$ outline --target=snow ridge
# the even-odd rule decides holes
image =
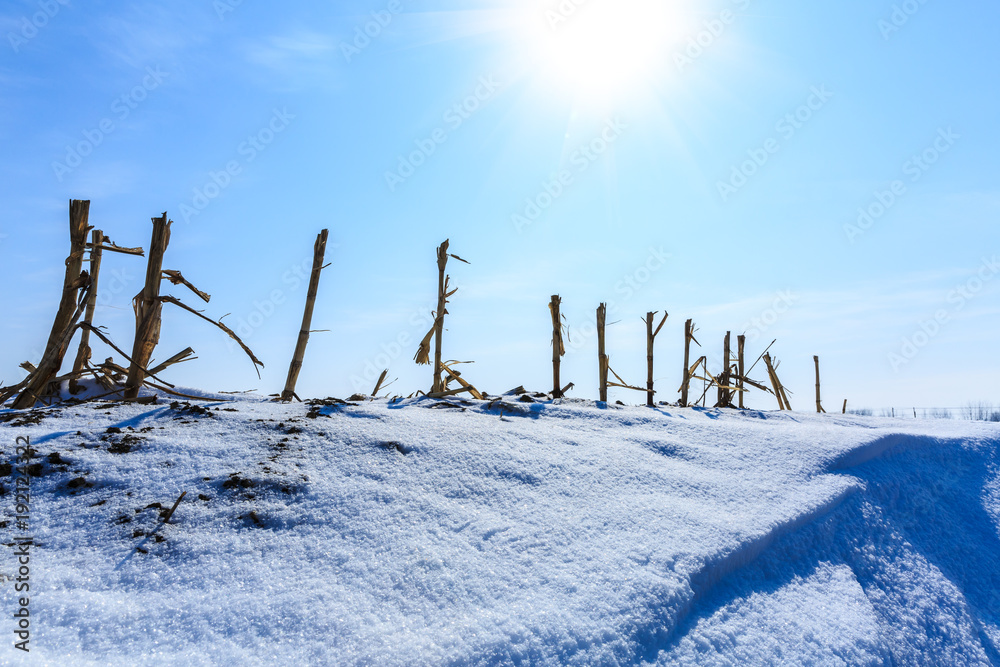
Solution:
[[[31,437],[41,466],[33,487],[39,560],[34,661],[180,665],[284,662],[351,665],[664,664],[909,664],[926,658],[938,664],[996,664],[1000,601],[1000,484],[996,426],[951,422],[916,422],[842,416],[607,406],[585,401],[397,401],[282,405],[249,396],[225,401],[213,395],[203,403],[162,401],[156,405],[80,405],[33,415],[0,411],[0,452],[10,461],[15,436]],[[169,524],[157,528],[163,512],[183,489],[189,493]],[[0,663],[21,657],[0,641]],[[0,605],[11,605],[13,589],[5,587]]]

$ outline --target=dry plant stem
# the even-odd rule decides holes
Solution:
[[[774,363],[772,367],[773,367],[774,377],[786,410],[791,411],[792,409],[786,390],[783,384],[781,383],[776,371],[779,363]]]
[[[608,370],[615,378],[619,382],[608,382],[608,386],[623,388],[646,393],[646,389],[630,385],[621,378],[609,365]]]
[[[739,335],[737,339],[738,347],[738,377],[737,382],[739,398],[738,397],[739,409],[744,409],[744,398],[746,377],[745,376],[745,349],[746,335]]]
[[[238,336],[238,335],[220,321],[215,321],[205,316],[200,312],[193,309],[174,297],[170,296],[164,296],[159,298],[160,303],[169,303],[177,306],[187,311],[212,324],[224,332],[237,342],[255,365],[255,369],[260,377],[259,371],[256,366],[264,367],[264,364],[256,357],[252,351]]]
[[[787,393],[786,389],[779,379],[779,384],[781,391],[782,397],[787,409],[792,412],[792,409]]]
[[[723,408],[731,405],[731,396],[727,388],[730,382],[731,344],[731,332],[727,332],[724,341],[723,370],[719,377],[719,385],[717,401],[717,407]]]
[[[134,248],[127,248],[118,246],[112,242],[105,236],[100,250],[104,251],[135,256],[144,256],[144,249],[140,247]],[[93,249],[91,245],[88,245],[88,248]]]
[[[162,304],[160,297],[163,258],[170,241],[170,227],[172,223],[165,212],[161,217],[152,219],[153,227],[147,263],[146,281],[143,290],[132,300],[136,318],[136,333],[131,358],[131,363],[125,389],[125,399],[133,399],[138,397],[139,390],[145,378],[144,369],[148,365],[159,339],[161,322]]]
[[[86,299],[90,291],[85,291],[82,299],[75,311],[71,316],[66,329],[63,333],[62,338],[54,342],[53,346],[44,355],[35,373],[25,380],[23,389],[13,405],[14,409],[32,408],[37,402],[46,398],[49,394],[47,390],[49,384],[57,378],[53,377],[45,382],[42,392],[35,389],[39,380],[42,376],[42,369],[49,368],[59,368],[61,362],[57,361],[57,356],[64,353],[68,347],[77,327],[77,323],[84,311]],[[24,407],[18,407],[23,402]]]
[[[774,339],[761,354],[755,362],[751,366],[747,371],[747,375],[752,372],[758,363],[763,359],[764,355],[768,353],[771,348],[776,343],[776,339]]]
[[[84,323],[92,326],[96,308],[100,269],[102,261],[104,236],[102,230],[94,230],[91,235],[90,258],[90,291],[87,301]],[[73,369],[73,373],[80,373],[91,358],[92,352],[89,343],[90,329],[82,328],[81,339]],[[83,389],[77,380],[73,379],[69,383],[70,394],[77,394]]]
[[[744,377],[742,379],[744,383],[768,393],[772,391],[764,385],[756,382],[756,381]],[[743,389],[744,393],[747,390]]]
[[[310,333],[314,307],[317,296],[321,272],[324,267],[325,252],[328,238],[328,230],[324,228],[318,236],[314,245],[314,260],[303,318],[293,358],[290,365],[284,389],[281,396],[281,401],[291,401],[294,396],[298,377],[301,370]]]
[[[657,312],[648,312],[645,320],[646,326],[647,348],[647,407],[654,407],[654,346],[655,340],[660,331],[665,324],[669,314],[665,313],[659,325],[654,330],[654,318]]]
[[[386,378],[388,373],[388,369],[384,369],[379,378],[371,395],[372,397],[376,397],[384,382]]]
[[[144,385],[163,392],[172,396],[183,398],[191,400],[203,401],[208,400],[203,396],[198,396],[190,395],[175,391],[172,389],[155,383],[148,380],[146,380]],[[152,399],[156,397],[144,397],[146,398],[128,399],[122,399],[131,401]],[[229,399],[211,399],[215,402],[229,401]]]
[[[38,399],[48,394],[51,381],[55,378],[61,366],[70,341],[65,339],[66,330],[72,331],[75,321],[71,322],[76,314],[81,289],[86,287],[86,277],[81,275],[88,229],[90,201],[84,200],[71,200],[69,204],[70,253],[66,260],[66,268],[60,303],[43,356],[43,361],[38,364],[38,369],[13,404],[13,409],[25,409],[33,406]]]
[[[441,375],[444,319],[447,304],[446,277],[446,271],[448,259],[448,250],[450,241],[446,239],[437,250],[437,264],[439,272],[437,313],[435,324],[434,372],[431,393],[438,393],[444,390],[444,386]]]
[[[169,367],[176,364],[195,359],[197,357],[192,357],[195,353],[193,349],[189,347],[188,348],[159,364],[155,367],[147,371],[147,375],[156,375]]]
[[[693,331],[694,327],[692,319],[687,319],[685,326],[684,366],[681,393],[680,407],[688,407],[689,392],[689,388],[691,376],[690,365],[690,346],[693,339]]]
[[[827,412],[823,409],[821,401],[821,393],[820,376],[819,357],[814,355],[815,368],[816,370],[816,403],[817,413],[824,413]]]
[[[180,271],[172,270],[163,270],[163,277],[175,285],[182,285],[186,287],[200,298],[207,303],[210,302],[211,296],[198,288],[184,278]]]
[[[164,523],[167,524],[170,520],[182,500],[186,495],[186,491],[180,495],[164,518]]]
[[[645,320],[646,326],[647,358],[647,407],[654,407],[654,339],[653,318],[656,313],[648,312]]]
[[[453,370],[446,364],[442,364],[442,370],[453,380],[457,381],[464,389],[468,391],[478,400],[485,400],[482,394],[472,385],[463,379],[460,374]]]
[[[131,364],[135,362],[123,351],[119,348],[97,328],[89,325],[81,325],[81,328],[88,328],[94,334]],[[175,386],[164,381],[146,369],[142,369],[144,376],[154,378],[159,382],[171,387]],[[100,367],[107,367],[117,372],[122,372],[124,369],[112,363],[106,362]]]
[[[779,405],[779,410],[784,410],[788,409],[784,402],[782,388],[775,372],[772,360],[769,354],[765,352],[763,356],[769,377],[776,397]]]
[[[0,388],[0,406],[7,402],[11,397],[19,393],[28,383],[32,376],[30,375],[18,384],[2,388]]]
[[[436,399],[449,397],[467,392],[470,392],[471,387],[460,387],[455,389],[439,392],[433,392],[426,394],[427,397]]]
[[[562,394],[560,376],[560,370],[561,358],[565,353],[565,348],[563,343],[562,334],[561,315],[560,311],[561,299],[558,295],[552,295],[550,303],[550,311],[553,325],[552,350],[553,376],[553,398],[560,398]]]
[[[599,400],[606,403],[608,399],[608,379],[609,359],[606,353],[606,340],[605,336],[606,318],[606,312],[607,308],[605,303],[601,303],[597,310],[596,316],[597,320],[598,349],[599,365],[599,387],[600,395]]]
[[[707,357],[703,355],[695,364],[691,370],[691,379],[700,379],[705,383],[703,393],[694,403],[695,406],[701,402],[704,408],[704,402],[707,396],[708,391],[713,387],[721,386],[719,379],[712,375],[708,370]],[[695,375],[696,370],[700,365],[704,376]]]

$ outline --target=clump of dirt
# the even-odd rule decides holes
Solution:
[[[460,405],[445,401],[443,401],[430,406],[430,409],[457,409],[461,411],[461,412],[465,412],[467,408]]]
[[[182,419],[189,417],[194,418],[207,417],[214,417],[213,413],[210,409],[197,405],[186,402],[175,401],[170,404],[170,408],[176,413],[175,420]]]
[[[324,412],[321,408],[328,407],[338,408],[343,407],[357,407],[358,404],[331,397],[324,399],[312,399],[306,403],[310,408],[306,415],[307,418],[314,419],[323,416],[330,417],[330,412]]]
[[[33,409],[28,411],[18,412],[12,412],[0,414],[0,423],[9,424],[16,427],[23,426],[35,425],[39,424],[47,417],[53,416],[57,417],[61,414],[57,411],[40,409]]]
[[[111,427],[106,430],[105,434],[100,437],[101,441],[110,443],[108,449],[109,453],[116,454],[124,454],[129,453],[146,439],[128,432],[123,434],[121,429],[117,427]],[[120,435],[122,437],[112,437]]]
[[[93,488],[94,484],[90,482],[83,477],[79,477],[71,480],[67,483],[67,486],[70,490],[75,491],[86,488]]]
[[[511,403],[506,401],[501,398],[495,398],[487,404],[486,409],[491,412],[498,409],[500,416],[509,415],[514,415],[523,416],[531,414],[531,408],[515,403]],[[534,400],[529,398],[529,400],[523,402],[534,402]]]
[[[389,441],[387,442],[382,442],[378,443],[378,446],[388,451],[396,451],[403,455],[407,455],[413,451],[397,441]]]
[[[260,527],[264,525],[259,516],[255,511],[252,510],[248,513],[237,518],[246,521],[249,523],[252,522],[255,526]]]
[[[223,488],[227,490],[241,488],[245,489],[254,487],[255,483],[251,479],[240,477],[240,473],[232,473],[229,478],[222,485]]]
[[[138,436],[127,433],[120,438],[112,442],[108,449],[111,454],[127,454],[137,447],[141,442],[145,442],[145,438],[141,438]],[[107,441],[107,438],[100,439]]]
[[[63,458],[59,452],[53,452],[48,455],[47,458],[48,463],[52,465],[67,466],[71,465],[71,462]]]

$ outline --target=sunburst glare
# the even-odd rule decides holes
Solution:
[[[579,100],[600,101],[630,95],[654,79],[661,84],[670,68],[670,53],[687,33],[683,3],[669,0],[565,0],[557,4],[537,5],[526,28],[529,32],[537,72],[547,77],[556,88],[572,95]]]

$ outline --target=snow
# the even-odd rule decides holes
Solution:
[[[12,646],[13,587],[3,584],[0,662],[14,664],[529,664],[699,664],[1000,664],[1000,429],[994,424],[749,411],[605,406],[589,401],[494,402],[421,399],[322,405],[276,404],[259,397],[201,394],[203,402],[177,403],[162,397],[155,405],[90,403],[54,409],[36,424],[0,410],[0,446],[12,463],[16,436],[29,436],[44,467],[32,488],[32,627],[30,659]],[[155,502],[169,508],[183,490],[188,493],[169,524],[163,526]],[[15,507],[7,480],[0,513],[7,522]],[[14,570],[10,553],[0,560],[0,575]],[[70,489],[67,483],[82,476],[92,486]],[[62,467],[47,460],[54,451],[70,463]],[[10,543],[13,523],[1,531]]]

